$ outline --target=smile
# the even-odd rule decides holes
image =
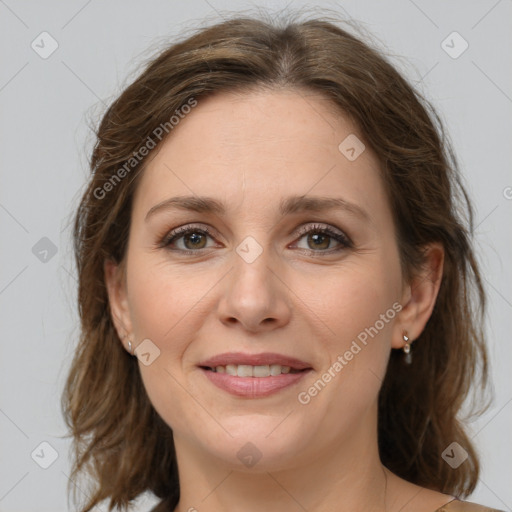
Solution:
[[[313,370],[312,366],[306,362],[286,355],[271,353],[250,354],[240,353],[224,353],[210,358],[200,363],[198,367],[209,383],[234,396],[253,399],[266,397],[289,388],[297,383]]]
[[[257,365],[257,366],[241,364],[237,365],[233,364],[229,364],[225,366],[220,365],[213,368],[205,368],[218,373],[227,374],[232,376],[261,378],[280,375],[282,374],[297,373],[304,370],[299,370],[292,368],[289,366],[283,366],[279,364],[265,365]]]

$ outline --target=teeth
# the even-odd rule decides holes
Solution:
[[[235,376],[237,375],[237,365],[230,364],[226,366],[226,373],[230,375]]]
[[[269,365],[262,365],[260,366],[254,366],[253,369],[253,376],[256,377],[266,377],[270,376],[270,369]]]
[[[218,373],[225,373],[229,375],[241,377],[261,377],[276,376],[281,374],[296,373],[299,371],[293,370],[288,366],[282,366],[278,364],[253,366],[251,365],[241,365],[229,364],[225,366],[216,366],[215,369],[210,369]]]
[[[240,377],[252,377],[253,375],[253,367],[249,365],[238,365],[237,370],[237,375]]]
[[[275,376],[281,374],[282,370],[282,369],[281,365],[276,364],[272,364],[271,366],[270,364],[270,375]]]

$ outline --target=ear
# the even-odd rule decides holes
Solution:
[[[421,269],[415,273],[412,279],[404,288],[401,301],[402,309],[397,316],[392,343],[392,348],[400,348],[404,346],[403,335],[406,331],[410,343],[419,337],[431,315],[437,298],[443,275],[444,253],[443,246],[439,243],[433,243],[425,246],[425,261]]]
[[[131,340],[132,330],[132,325],[127,297],[125,267],[123,263],[117,264],[110,260],[106,260],[104,264],[104,275],[109,301],[112,318],[113,323],[119,337],[123,342],[126,348],[127,338]]]

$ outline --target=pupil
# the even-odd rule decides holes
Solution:
[[[329,245],[328,237],[327,235],[319,234],[314,234],[310,236],[313,238],[315,244],[316,244],[315,247],[320,247],[322,243],[322,238],[323,240],[323,241],[327,240],[327,246]],[[320,239],[320,244],[317,243]],[[325,246],[325,242],[323,245]],[[323,247],[326,248],[328,248],[327,247]]]
[[[187,239],[193,243],[191,244],[196,246],[200,244],[202,236],[201,234],[194,233],[192,234],[187,236]]]

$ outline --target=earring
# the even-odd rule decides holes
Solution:
[[[130,354],[133,355],[132,347],[132,343],[131,342],[128,338],[129,337],[126,337],[124,338],[128,340],[127,342],[128,348]]]
[[[403,346],[403,351],[405,355],[404,358],[404,362],[408,365],[410,365],[412,361],[411,346],[409,342],[409,338],[406,331],[404,331],[403,335],[403,339],[405,343],[404,348]]]

